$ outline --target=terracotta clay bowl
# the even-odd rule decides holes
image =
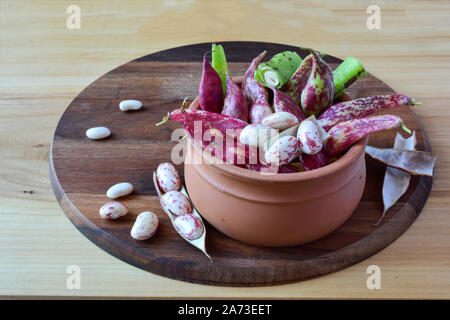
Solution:
[[[203,154],[203,162],[193,161],[194,155],[202,158],[202,149],[189,141],[185,161],[185,182],[191,200],[204,219],[221,232],[234,239],[249,244],[272,247],[295,246],[316,240],[334,231],[350,217],[360,201],[365,186],[366,170],[364,151],[368,139],[362,139],[351,147],[339,160],[319,169],[305,172],[270,175],[265,175],[228,164],[217,164],[212,156]],[[189,109],[199,109],[199,104],[197,97],[190,105]],[[237,78],[236,82],[240,82],[243,78]]]

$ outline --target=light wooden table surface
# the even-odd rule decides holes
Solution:
[[[450,84],[450,1],[445,1],[236,1],[196,1],[192,0],[148,1],[141,0],[123,1],[34,1],[0,0],[0,106],[0,296],[190,297],[307,298],[450,298]],[[167,48],[193,43],[226,40],[249,40],[274,42],[313,47],[339,57],[354,56],[359,58],[370,72],[383,80],[397,91],[414,97],[424,103],[415,110],[422,120],[438,159],[432,193],[421,215],[408,231],[393,244],[368,260],[342,271],[313,280],[275,287],[245,288],[228,288],[190,284],[150,274],[127,264],[109,255],[87,240],[68,220],[58,205],[51,189],[48,171],[48,156],[51,139],[59,118],[72,99],[95,79],[119,65],[141,56]],[[66,29],[66,9],[69,4],[77,4],[81,10],[81,30]],[[366,268],[373,263],[381,268],[381,290],[369,290],[366,286]],[[367,7],[376,3],[381,9],[381,30],[370,30],[366,27]],[[66,285],[68,265],[78,265],[81,269],[81,290],[68,290]]]

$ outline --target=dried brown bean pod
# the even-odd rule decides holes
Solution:
[[[387,212],[400,198],[407,190],[409,186],[410,182],[411,176],[410,174],[395,168],[387,167],[384,179],[382,191],[384,209],[382,214],[378,221],[374,225],[378,225],[382,220]],[[416,142],[417,142],[416,137],[415,130],[411,136],[406,139],[401,136],[401,134],[397,133],[394,144],[394,148],[399,149],[411,150],[415,150]]]
[[[420,175],[432,177],[434,165],[437,157],[434,153],[429,152],[405,150],[403,149],[389,149],[377,148],[370,146],[366,146],[365,152],[372,158],[385,164],[388,166],[398,169],[413,175]]]

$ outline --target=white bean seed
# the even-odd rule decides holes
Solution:
[[[92,128],[91,128],[86,131],[86,135],[89,139],[96,140],[103,139],[111,135],[111,130],[105,127],[94,127]]]
[[[127,182],[123,182],[125,183],[119,183],[109,188],[106,194],[108,198],[114,199],[120,197],[130,194],[133,190],[133,185]]]
[[[119,107],[121,111],[135,110],[139,110],[142,106],[142,102],[141,102],[137,100],[124,100],[120,102]]]
[[[277,135],[278,135],[278,131],[266,125],[260,124],[250,124],[244,128],[240,134],[240,142],[244,144],[256,147],[262,147],[266,141]]]

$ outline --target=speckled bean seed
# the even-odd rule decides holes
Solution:
[[[104,219],[113,220],[123,216],[127,214],[128,210],[127,206],[124,204],[120,202],[110,202],[105,204],[100,208],[99,213],[101,218]]]
[[[158,167],[156,172],[157,178],[158,183],[161,189],[165,192],[174,191],[178,191],[181,187],[181,180],[179,175],[177,171],[174,166],[170,163],[161,163]]]
[[[195,216],[190,214],[186,214],[177,217],[174,221],[174,225],[178,232],[188,239],[193,240],[197,239],[202,236],[204,229],[203,223]]]
[[[192,206],[188,198],[182,193],[178,191],[169,191],[162,196],[161,199],[162,204],[165,209],[168,210],[177,216],[185,214],[188,214],[192,212]]]
[[[315,123],[309,120],[304,120],[300,125],[297,132],[297,138],[299,145],[303,152],[309,155],[313,155],[317,153],[322,149],[323,145],[319,131],[319,130]]]
[[[296,137],[290,136],[283,136],[269,148],[265,154],[265,159],[268,164],[275,164],[280,166],[291,162],[296,156],[298,147],[298,143]]]
[[[93,140],[97,140],[106,138],[106,137],[110,136],[111,132],[107,127],[95,127],[91,128],[86,131],[86,135],[89,139]]]
[[[139,214],[132,228],[131,233],[131,237],[137,240],[145,240],[151,238],[155,234],[158,227],[158,218],[153,212],[147,211]]]
[[[120,102],[119,107],[121,111],[135,110],[139,110],[142,106],[142,102],[141,102],[137,100],[124,100]]]
[[[129,194],[133,191],[133,185],[127,182],[122,182],[124,183],[119,183],[115,185],[114,185],[108,189],[106,194],[108,198],[114,199],[120,197],[125,196]]]
[[[262,124],[281,131],[290,127],[291,127],[299,122],[296,116],[289,112],[283,111],[282,111],[270,115],[262,120]]]

